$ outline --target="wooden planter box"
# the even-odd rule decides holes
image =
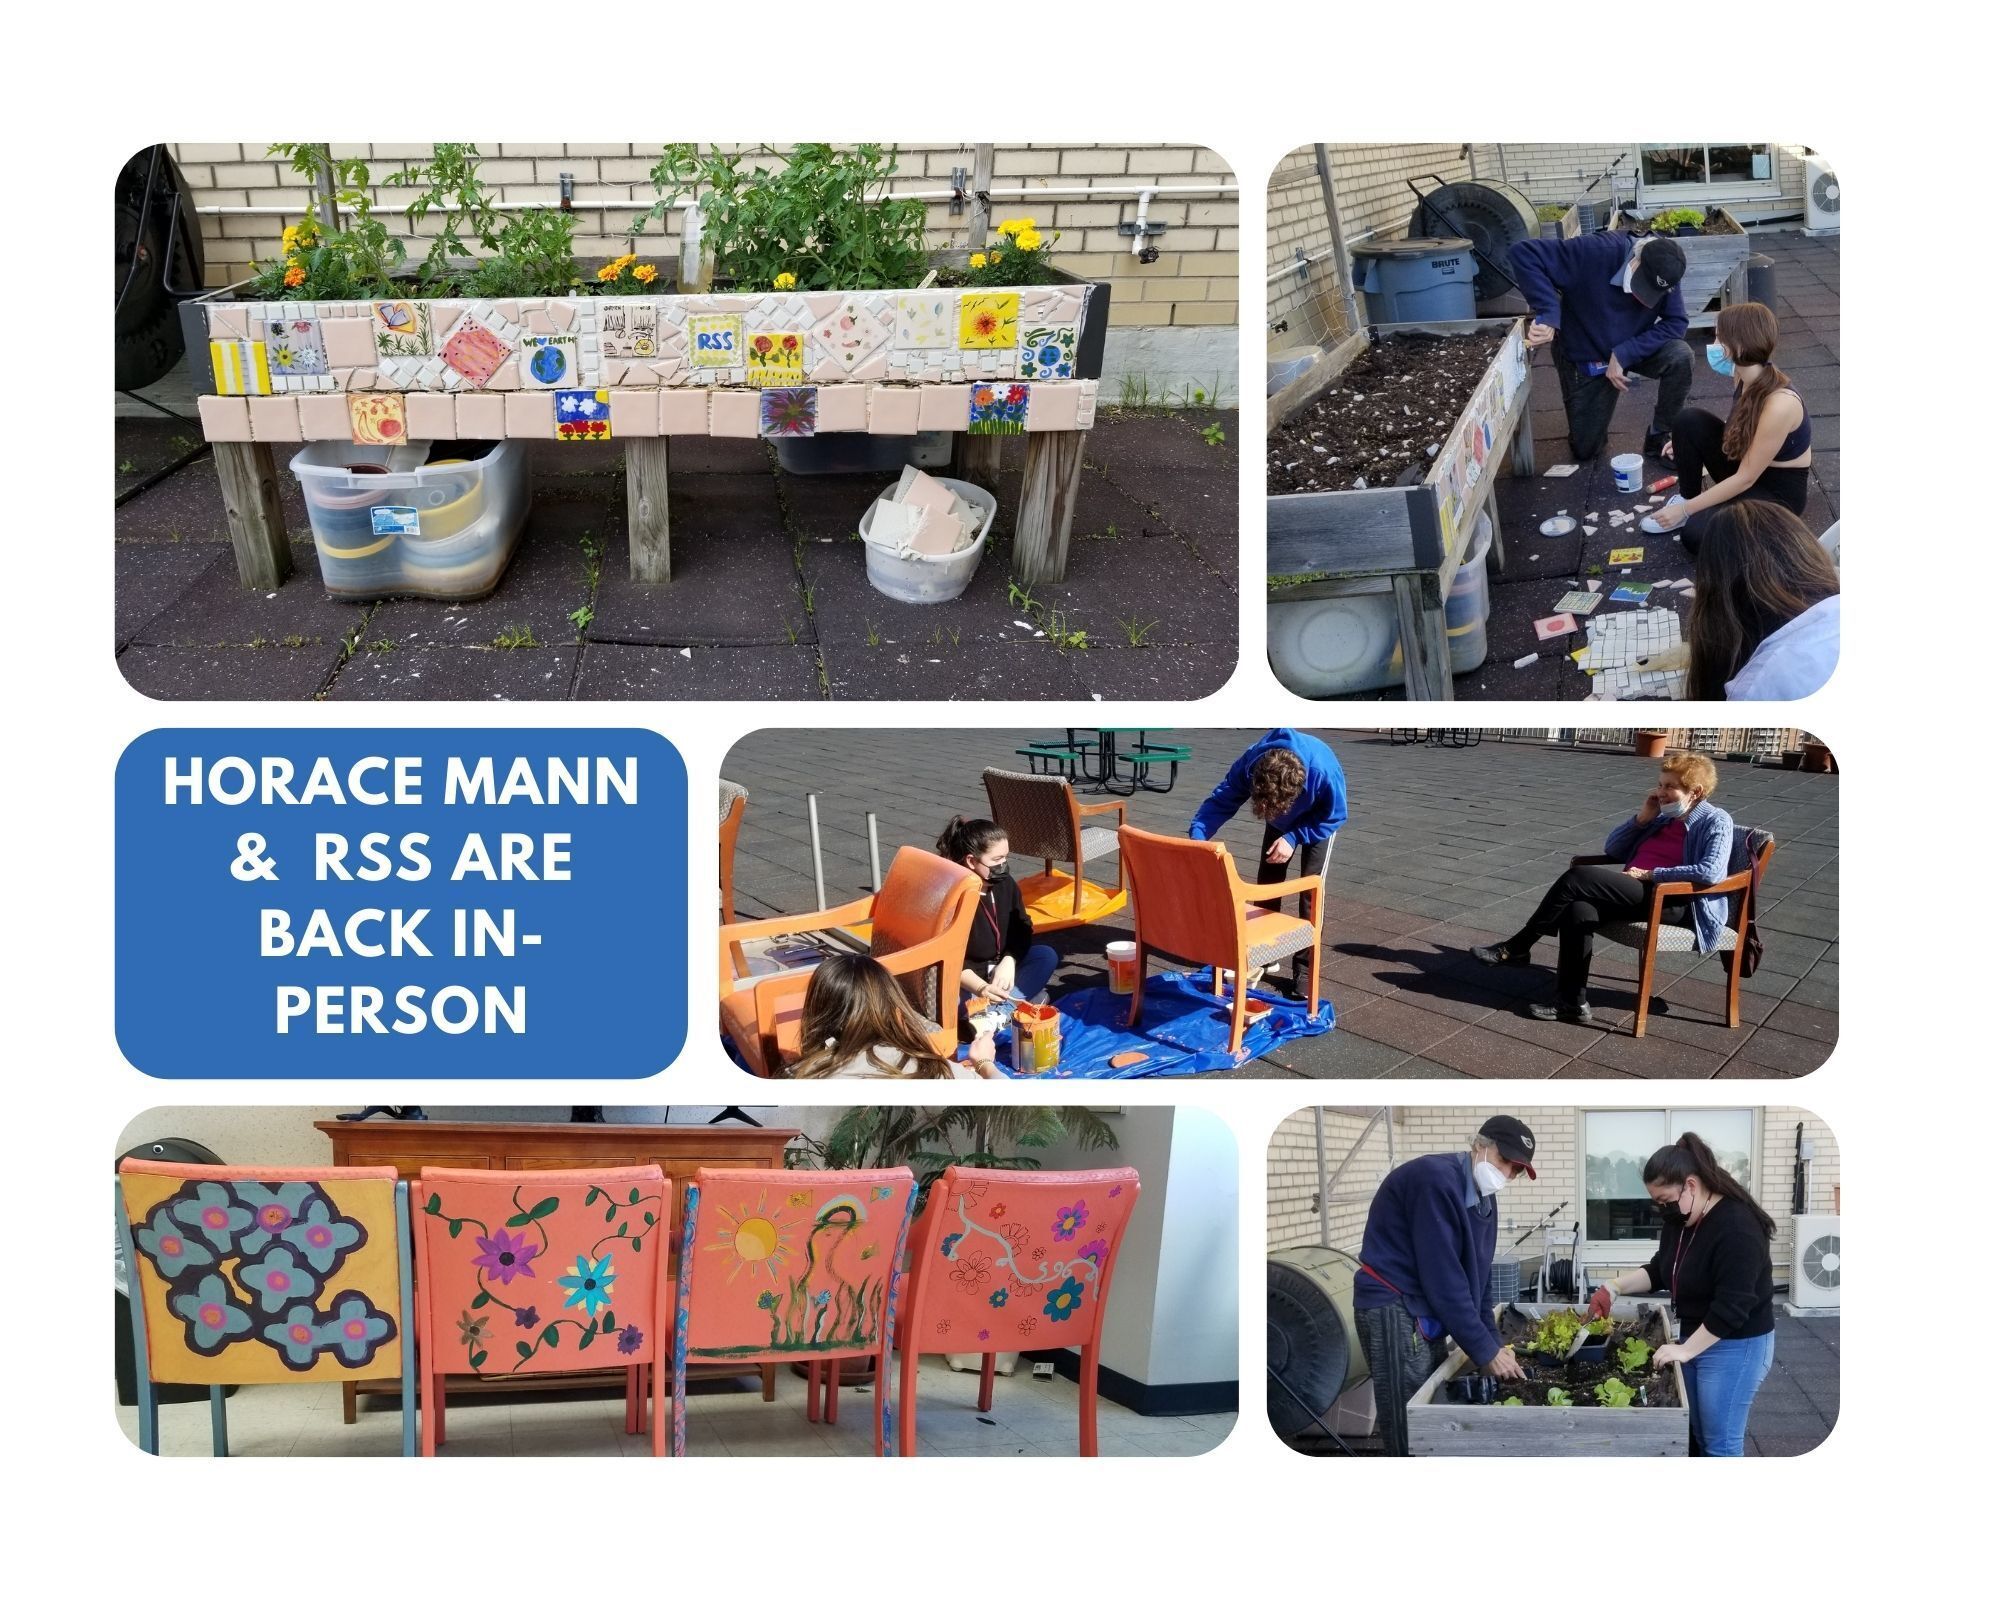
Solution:
[[[1457,1348],[1409,1402],[1406,1414],[1412,1456],[1686,1456],[1689,1442],[1689,1413],[1684,1377],[1678,1366],[1672,1370],[1678,1406],[1637,1408],[1468,1405],[1445,1404],[1435,1397],[1446,1381],[1472,1371],[1466,1354]],[[1665,1306],[1650,1302],[1645,1314],[1663,1340],[1672,1338]],[[1629,1318],[1639,1311],[1639,1303],[1623,1301],[1614,1306],[1614,1316]],[[1532,1319],[1548,1308],[1520,1303],[1513,1308]]]
[[[1498,319],[1368,326],[1331,348],[1327,357],[1270,401],[1271,427],[1287,420],[1337,384],[1347,368],[1375,342],[1411,333],[1463,337],[1505,330],[1505,339],[1419,485],[1268,496],[1267,571],[1272,578],[1316,576],[1269,593],[1271,604],[1307,601],[1346,593],[1356,580],[1390,577],[1396,590],[1407,691],[1412,699],[1451,699],[1452,689],[1443,604],[1479,514],[1492,494],[1501,456],[1510,455],[1514,476],[1534,473],[1533,429],[1526,424],[1531,395],[1523,320]],[[1496,518],[1489,566],[1504,571],[1505,554]]]
[[[1577,237],[1581,231],[1581,219],[1577,205],[1571,204],[1558,219],[1538,219],[1541,239],[1567,240]]]
[[[272,588],[289,565],[268,446],[321,440],[373,444],[434,440],[518,438],[627,445],[634,577],[666,581],[665,451],[672,436],[790,439],[837,434],[909,435],[937,430],[965,435],[961,476],[992,477],[1004,435],[1028,434],[1027,484],[1015,530],[1016,569],[1031,582],[1062,575],[1084,432],[1093,424],[1110,300],[1109,285],[1072,279],[1024,288],[677,294],[459,299],[263,303],[222,290],[180,307],[204,437],[213,443],[244,583]]]
[[[1713,328],[1719,308],[1744,298],[1744,278],[1750,253],[1749,236],[1727,208],[1715,208],[1729,225],[1730,233],[1671,237],[1683,250],[1687,266],[1680,288],[1690,327]]]

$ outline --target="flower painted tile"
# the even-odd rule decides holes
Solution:
[[[269,368],[274,376],[299,377],[324,375],[330,370],[319,322],[314,317],[269,321],[263,325]]]
[[[922,293],[906,293],[896,297],[896,317],[893,343],[897,349],[935,349],[956,348],[958,341],[957,307],[958,295],[953,291],[931,291]]]
[[[749,334],[747,340],[747,381],[751,386],[764,388],[800,386],[805,375],[804,357],[806,340],[804,334],[796,331],[775,330]]]
[[[688,317],[689,361],[695,369],[714,369],[740,367],[745,362],[743,318],[735,314],[693,314]]]
[[[661,351],[658,306],[648,302],[609,299],[599,309],[599,336],[601,353],[607,357],[623,360],[650,360]]]
[[[811,387],[767,388],[760,397],[759,436],[766,438],[800,438],[813,436],[816,431],[818,390]]]
[[[1023,326],[1020,338],[1020,374],[1023,378],[1040,381],[1075,377],[1076,333],[1074,326]]]
[[[431,321],[424,308],[411,301],[375,302],[372,307],[373,328],[378,356],[387,357],[428,356],[434,352],[434,336]]]
[[[1019,295],[1009,293],[968,293],[960,296],[958,345],[964,349],[1013,349],[1017,341]]]
[[[850,297],[844,300],[835,311],[819,320],[812,329],[813,338],[820,354],[834,362],[844,376],[853,376],[863,363],[888,341],[890,332],[875,309],[862,300]]]
[[[538,335],[530,334],[522,338],[520,367],[523,387],[533,389],[556,389],[574,386],[578,376],[578,343],[575,334]]]
[[[401,393],[352,393],[348,398],[352,443],[364,445],[405,443],[408,436],[405,399]]]
[[[210,341],[211,361],[215,392],[224,396],[265,395],[272,393],[271,376],[266,345],[262,340],[230,339]]]
[[[442,359],[447,366],[476,387],[484,387],[513,352],[511,346],[490,328],[468,316],[446,339],[442,351]]]
[[[608,440],[612,437],[610,398],[607,390],[566,389],[558,392],[555,398],[555,417],[556,437],[561,442],[592,442]]]
[[[967,432],[978,435],[1006,435],[1023,433],[1026,429],[1029,394],[1029,386],[1017,383],[973,385],[970,393]]]

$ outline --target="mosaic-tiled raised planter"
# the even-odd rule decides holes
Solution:
[[[1027,467],[1014,538],[1014,568],[1028,582],[1061,577],[1082,454],[1081,434],[1093,424],[1108,307],[1108,285],[1068,281],[1033,287],[842,292],[261,303],[231,299],[227,290],[184,305],[182,314],[204,436],[213,444],[243,582],[267,588],[281,580],[290,560],[274,489],[270,444],[520,438],[626,445],[633,577],[660,582],[669,576],[665,482],[669,439],[676,436],[797,439],[823,434],[961,433],[960,475],[989,481],[996,473],[1000,437],[1027,434]]]

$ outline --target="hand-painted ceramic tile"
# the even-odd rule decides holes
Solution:
[[[1053,327],[1023,327],[1020,338],[1020,375],[1026,379],[1042,381],[1073,378],[1075,374],[1076,331],[1073,326]]]
[[[696,368],[726,368],[743,366],[745,359],[743,317],[732,314],[695,314],[688,317],[690,364]]]
[[[797,331],[779,330],[747,334],[747,382],[754,387],[791,387],[800,385],[805,375],[805,335]]]
[[[150,1374],[158,1381],[206,1385],[394,1377],[401,1372],[405,1330],[400,1327],[394,1175],[355,1176],[370,1170],[203,1168],[198,1178],[139,1165],[119,1175],[135,1251],[136,1288],[145,1299]]]
[[[1013,349],[1017,343],[1018,294],[1009,293],[966,293],[960,297],[958,345],[966,349]]]
[[[797,438],[814,436],[817,424],[817,391],[814,387],[767,388],[760,397],[759,435],[768,438]]]
[[[442,349],[444,363],[476,387],[483,387],[513,353],[511,346],[494,331],[467,316],[447,338]]]
[[[927,1252],[915,1272],[917,1285],[908,1310],[911,1349],[992,1352],[1084,1344],[1094,1335],[1103,1311],[1103,1290],[1138,1196],[1138,1174],[1130,1168],[1068,1173],[1007,1174],[953,1167],[930,1191],[920,1249]]]
[[[821,353],[838,364],[844,375],[850,375],[889,339],[890,333],[877,314],[862,299],[848,298],[835,311],[821,319],[813,328],[813,337]]]
[[[968,433],[990,435],[1018,434],[1025,431],[1029,392],[1028,385],[1017,384],[979,384],[972,387],[969,404]]]
[[[587,390],[560,390],[555,399],[556,438],[563,442],[591,442],[609,440],[612,436],[609,392],[603,389]]]
[[[649,360],[660,352],[658,307],[648,302],[606,299],[599,309],[599,334],[602,355],[621,360]]]
[[[427,356],[434,352],[434,338],[431,320],[425,307],[409,301],[375,302],[372,309],[377,354],[384,357]]]
[[[358,444],[401,444],[407,442],[407,428],[405,398],[401,393],[359,392],[348,396],[352,442]]]
[[[660,1170],[654,1167],[529,1174],[428,1173],[419,1183],[423,1195],[415,1221],[421,1232],[419,1288],[435,1343],[426,1364],[443,1372],[497,1374],[554,1372],[650,1363],[661,1348],[667,1233],[662,1227],[672,1203]]]
[[[262,340],[230,339],[210,341],[211,361],[216,393],[222,395],[268,395],[272,393],[271,378],[267,348]]]
[[[959,297],[955,291],[929,291],[921,293],[907,293],[897,296],[894,344],[897,349],[935,349],[956,348],[958,344],[957,306]]]
[[[556,389],[575,385],[578,375],[578,340],[574,334],[525,335],[521,342],[521,360],[519,366],[524,388]]]
[[[330,371],[319,321],[313,318],[270,320],[264,326],[268,364],[271,374],[288,377],[320,376]]]

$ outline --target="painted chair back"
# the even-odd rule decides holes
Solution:
[[[142,1449],[157,1450],[156,1382],[210,1386],[215,1453],[228,1453],[223,1389],[228,1385],[403,1379],[404,1453],[415,1450],[415,1364],[410,1341],[413,1312],[408,1192],[394,1168],[268,1168],[176,1163],[127,1158],[116,1178],[118,1234],[130,1277]]]
[[[1199,841],[1150,833],[1127,825],[1119,830],[1120,845],[1132,883],[1137,937],[1146,946],[1192,963],[1234,968],[1240,965],[1245,941],[1245,922],[1240,878],[1227,848],[1217,841]]]
[[[691,1364],[785,1362],[872,1355],[886,1373],[916,1183],[909,1168],[813,1173],[700,1169],[686,1187],[676,1294],[673,1396],[674,1454],[685,1453],[685,1369]],[[876,1383],[878,1454],[886,1418],[886,1384]]]
[[[937,939],[945,946],[937,960],[900,977],[906,993],[922,1015],[935,1026],[955,1018],[958,973],[964,968],[964,952],[980,896],[980,879],[968,868],[916,847],[903,846],[896,853],[871,909],[870,954],[880,957],[909,950]]]

